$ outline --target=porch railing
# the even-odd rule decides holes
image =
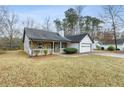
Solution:
[[[48,54],[53,54],[54,52],[53,51],[55,50],[51,49],[32,49],[32,56],[37,55],[44,55],[44,50],[47,50],[48,52]]]

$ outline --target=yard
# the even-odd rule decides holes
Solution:
[[[124,59],[114,58],[110,57],[106,57],[93,55],[84,55],[77,57],[67,57],[54,55],[50,55],[45,57],[38,57],[28,58],[28,56],[22,51],[9,51],[4,54],[0,54],[0,86],[47,86],[64,86],[68,87],[79,86],[94,86],[92,87],[99,86],[124,86]]]

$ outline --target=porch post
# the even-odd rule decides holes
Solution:
[[[60,52],[61,54],[62,43],[60,41]]]
[[[53,42],[53,55],[54,53],[54,40]]]

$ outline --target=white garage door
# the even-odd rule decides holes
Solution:
[[[81,46],[80,52],[83,53],[87,52],[91,52],[91,44],[87,43],[82,43]]]

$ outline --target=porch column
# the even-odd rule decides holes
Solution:
[[[60,54],[62,52],[61,49],[62,47],[62,43],[60,41]]]
[[[54,53],[54,40],[53,42],[53,55]]]

